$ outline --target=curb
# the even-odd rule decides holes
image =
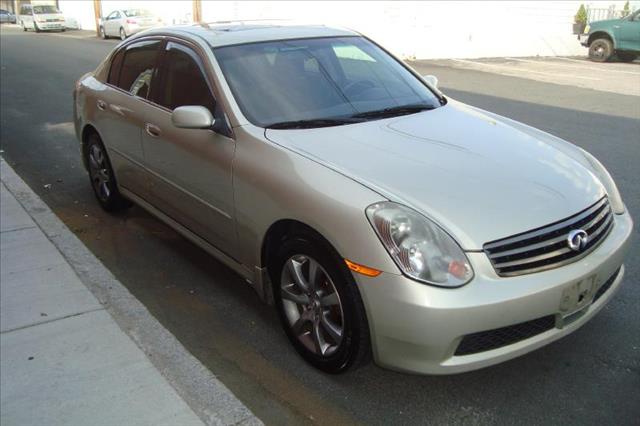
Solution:
[[[208,425],[259,425],[263,424],[223,383],[182,346],[180,342],[154,318],[144,305],[133,296],[66,226],[15,172],[5,160],[0,157],[1,180],[72,267],[82,282],[106,309],[121,329],[143,351],[154,366],[203,422]]]

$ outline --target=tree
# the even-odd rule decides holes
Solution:
[[[574,18],[575,23],[585,24],[586,26],[587,22],[587,18],[588,20],[587,14],[586,7],[585,9],[584,4],[581,4]]]
[[[622,17],[625,17],[629,15],[630,13],[630,8],[629,1],[627,0],[623,8],[622,13]]]

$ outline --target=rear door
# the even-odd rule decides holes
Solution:
[[[153,87],[152,99],[156,106],[146,117],[146,129],[142,135],[146,164],[150,171],[151,187],[150,194],[151,202],[166,214],[231,257],[236,257],[236,236],[233,205],[232,162],[235,151],[235,140],[218,132],[207,129],[182,129],[174,126],[171,119],[172,111],[179,106],[196,105],[207,107],[219,123],[226,121],[215,99],[213,85],[207,75],[204,62],[194,49],[184,44],[170,41],[166,46],[160,68],[159,85]]]
[[[129,44],[118,51],[113,58],[107,81],[106,90],[97,93],[96,105],[99,110],[97,127],[107,148],[119,184],[142,197],[147,186],[145,181],[146,175],[143,171],[144,160],[141,137],[144,121],[145,109],[149,107],[147,101],[151,82],[155,74],[158,56],[162,42],[161,40],[144,40]]]

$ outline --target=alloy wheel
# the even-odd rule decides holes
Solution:
[[[107,202],[112,193],[111,186],[111,180],[105,154],[104,153],[102,147],[97,144],[93,144],[90,148],[89,153],[89,164],[91,180],[95,191],[101,201]]]
[[[307,255],[295,255],[288,259],[282,271],[280,286],[280,292],[284,311],[290,328],[299,341],[311,352],[322,357],[328,357],[335,353],[342,341],[344,333],[344,316],[343,309],[339,295],[333,282],[327,273],[317,261]]]
[[[123,28],[121,28],[120,31],[120,38],[121,40],[125,40],[126,38],[126,34]]]

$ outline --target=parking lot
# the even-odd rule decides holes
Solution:
[[[83,169],[71,125],[73,84],[80,75],[93,69],[116,44],[116,40],[103,41],[82,33],[37,34],[3,26],[0,43],[2,53],[0,142],[4,157],[60,218],[173,335],[267,424],[427,424],[522,424],[563,423],[632,425],[640,416],[640,266],[634,261],[640,254],[637,231],[628,257],[626,281],[612,302],[589,323],[570,336],[527,355],[490,368],[454,376],[414,376],[384,370],[372,364],[343,376],[329,376],[313,370],[295,354],[281,330],[274,309],[264,305],[240,277],[137,206],[123,215],[107,215],[98,207]],[[526,123],[573,142],[597,156],[614,176],[629,210],[637,220],[640,209],[640,63],[595,64],[578,58],[530,59],[504,58],[492,60],[417,61],[411,64],[423,74],[436,74],[446,96]]]

